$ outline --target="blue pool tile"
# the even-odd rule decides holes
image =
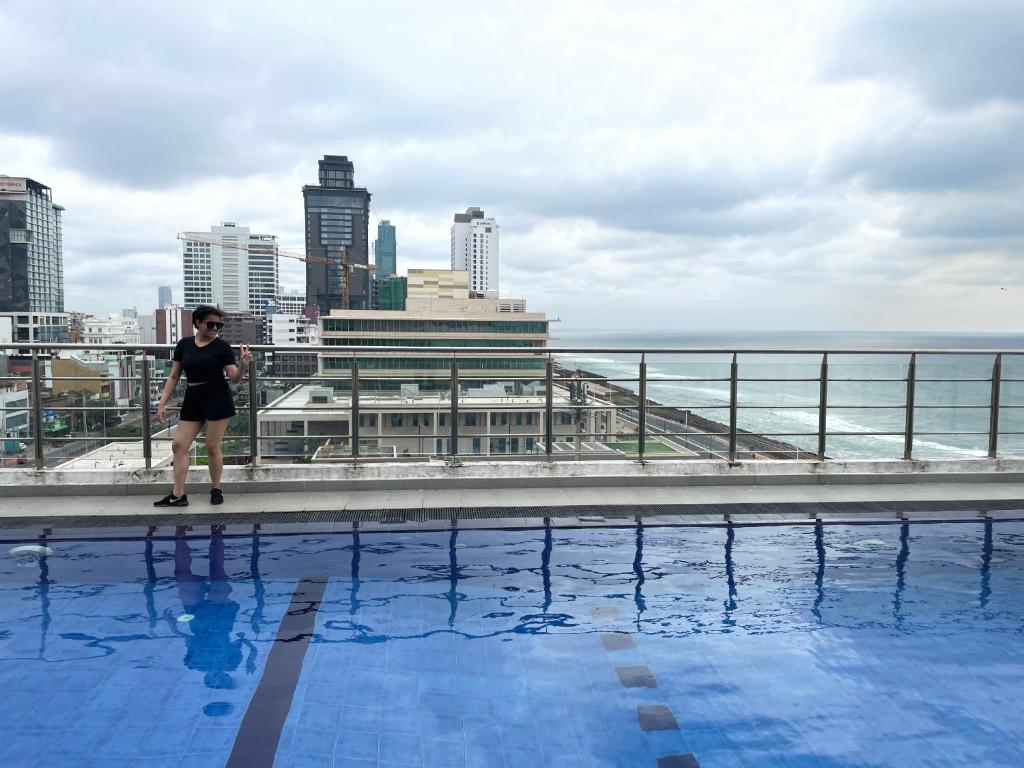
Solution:
[[[373,760],[362,760],[339,757],[335,757],[331,764],[331,768],[379,768],[378,762]]]
[[[559,749],[542,749],[543,761],[543,765],[547,768],[588,768],[583,761],[580,755],[574,751],[570,752],[563,751]]]
[[[323,730],[336,730],[341,720],[343,707],[339,705],[323,704],[307,701],[302,703],[297,720],[297,725],[302,727]],[[293,713],[296,706],[293,704]]]
[[[461,741],[424,738],[422,742],[423,750],[423,763],[426,768],[465,768],[465,747]]]
[[[332,730],[322,730],[297,726],[293,732],[289,749],[291,754],[332,755],[335,749],[336,731]]]
[[[332,683],[312,683],[306,688],[304,698],[305,703],[317,704],[338,705],[344,702],[345,698],[345,691]]]
[[[419,698],[419,706],[421,710],[439,713],[461,713],[461,703],[458,697],[454,694],[442,693],[422,693]]]
[[[381,709],[381,730],[389,733],[406,734],[416,734],[420,732],[419,722],[420,710],[413,708],[388,708]]]
[[[342,731],[337,736],[334,747],[334,752],[336,756],[367,760],[378,760],[379,737],[377,733],[350,731]]]
[[[274,761],[274,768],[321,768],[332,765],[333,759],[330,755],[312,754],[290,752]]]
[[[164,756],[160,757],[140,757],[133,760],[131,764],[132,768],[178,768],[180,757],[176,756]]]
[[[540,742],[538,737],[537,730],[532,723],[524,726],[499,726],[500,735],[503,744],[530,748],[538,752],[540,748]]]
[[[464,729],[463,715],[456,711],[451,712],[421,711],[419,714],[420,732],[424,737],[441,738],[458,738],[462,736]]]
[[[199,727],[194,730],[190,741],[185,751],[189,753],[228,753],[235,740],[237,729],[232,727]]]
[[[187,754],[183,756],[178,764],[178,768],[223,768],[227,760],[229,754],[229,750],[222,753],[218,752],[197,753]]]
[[[534,748],[510,745],[504,746],[504,760],[505,768],[535,768],[541,764],[540,753],[539,749]]]
[[[349,705],[342,708],[340,724],[343,731],[377,732],[381,729],[382,717],[382,709],[376,708]]]
[[[380,735],[379,748],[379,757],[382,763],[387,762],[395,764],[422,766],[423,756],[422,741],[418,735],[394,733],[384,733]]]

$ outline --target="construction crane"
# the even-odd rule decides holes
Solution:
[[[280,256],[308,263],[337,264],[341,267],[342,281],[342,309],[346,310],[350,308],[350,275],[357,269],[369,272],[376,270],[376,264],[348,264],[348,246],[341,246],[341,256],[340,263],[336,260],[320,256],[301,254],[278,249],[276,253]],[[227,241],[181,232],[176,235],[178,240],[206,244],[218,247],[248,252],[248,245],[244,243]]]

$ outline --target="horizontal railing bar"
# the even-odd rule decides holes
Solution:
[[[852,405],[842,404],[838,405],[828,404],[828,408],[830,411],[834,409],[839,410],[905,410],[906,404],[901,402],[897,405]]]
[[[904,437],[905,433],[903,431],[891,432],[868,432],[846,431],[828,431],[825,433],[829,436],[846,436],[869,437],[892,436]],[[918,434],[916,430],[914,434]]]
[[[137,375],[133,376],[97,376],[93,377],[83,376],[47,376],[42,378],[48,381],[78,381],[95,382],[122,381],[131,381],[129,382],[141,381],[141,376]]]
[[[918,378],[915,380],[919,383],[991,383],[991,378]]]
[[[61,406],[51,407],[47,409],[58,413],[62,412],[89,411],[116,411],[120,412],[133,411],[142,411],[145,407],[141,405],[117,406],[65,406]]]
[[[770,382],[777,383],[794,382],[803,383],[812,382],[816,384],[820,382],[820,377],[806,378],[784,378],[762,377],[738,377],[737,381],[741,382]]]
[[[655,376],[652,375],[647,378],[648,385],[653,382],[662,383],[682,382],[689,383],[706,383],[723,382],[727,383],[731,381],[730,377],[721,378],[706,378],[690,377],[674,378]]]
[[[326,352],[333,355],[364,356],[368,353],[428,357],[440,354],[453,356],[478,355],[503,357],[588,354],[601,353],[605,354],[688,355],[704,354],[787,355],[864,355],[975,356],[979,357],[999,354],[1024,357],[1024,349],[904,348],[807,348],[773,347],[752,348],[744,347],[489,347],[402,347],[398,346],[280,345],[253,344],[248,346],[255,352],[286,353],[303,353]],[[10,350],[17,351],[82,350],[111,351],[135,354],[142,352],[162,352],[174,350],[174,344],[147,344],[143,345],[23,342],[0,344],[0,352]]]
[[[891,383],[906,384],[906,378],[873,378],[869,379],[861,378],[842,378],[829,376],[828,383]]]
[[[988,437],[989,433],[986,429],[985,431],[943,431],[939,432],[931,431],[915,431],[915,437],[926,436],[977,436],[984,435]]]
[[[991,407],[987,404],[983,405],[963,404],[938,405],[928,404],[927,405],[915,404],[915,408],[919,410],[925,409],[930,410],[963,409],[987,410]],[[1000,406],[1001,408],[1006,406]]]

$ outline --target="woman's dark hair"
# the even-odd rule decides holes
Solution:
[[[218,307],[207,305],[200,305],[193,310],[192,315],[192,326],[198,328],[198,325],[206,320],[211,315],[216,315],[222,322],[224,318],[224,314]]]

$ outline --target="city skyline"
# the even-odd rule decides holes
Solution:
[[[9,33],[11,74],[0,87],[7,107],[0,119],[0,173],[37,179],[52,188],[63,212],[67,309],[106,315],[125,303],[152,308],[160,284],[182,296],[176,231],[230,219],[278,236],[283,250],[304,250],[302,186],[313,182],[312,164],[326,154],[343,153],[356,163],[359,185],[373,192],[368,227],[386,218],[402,231],[402,268],[446,266],[452,212],[477,204],[502,223],[502,290],[562,318],[562,328],[768,329],[997,331],[1015,329],[1024,283],[1024,195],[1022,55],[1015,42],[1024,32],[1024,14],[1010,2],[830,5],[803,1],[761,10],[730,3],[694,3],[677,16],[656,4],[640,4],[626,15],[603,3],[512,12],[493,7],[440,16],[414,4],[403,5],[401,25],[381,25],[379,8],[345,11],[353,42],[341,48],[310,20],[335,14],[331,6],[299,18],[274,8],[255,15],[244,6],[153,8],[144,15],[101,16],[74,2],[58,8],[13,3],[0,10],[0,22]],[[291,59],[277,65],[257,56],[244,41],[273,27],[283,48],[301,39]],[[248,69],[260,73],[243,103],[221,98]],[[304,288],[301,263],[281,263],[282,290]],[[383,38],[402,56],[381,56]],[[239,32],[225,40],[224,23]]]

